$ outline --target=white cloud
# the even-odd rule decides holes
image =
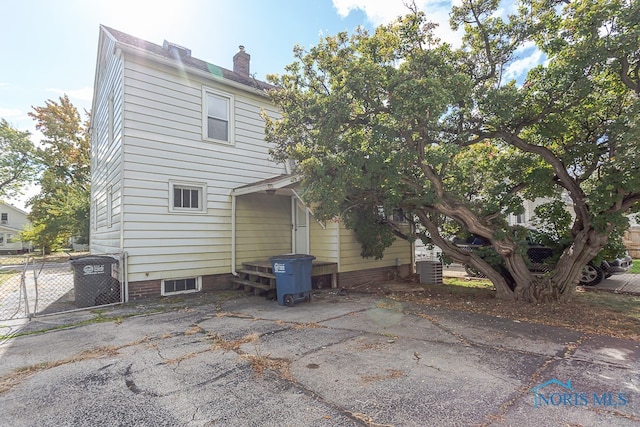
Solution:
[[[362,10],[366,15],[368,19],[372,24],[377,25],[389,23],[398,17],[407,13],[408,9],[402,0],[333,0],[334,6],[341,17],[345,17],[355,10]]]
[[[403,0],[333,0],[333,4],[336,9],[338,14],[342,17],[348,16],[352,11],[361,10],[367,17],[371,24],[375,26],[389,23],[395,20],[397,17],[406,15],[410,11],[406,5],[411,1]],[[457,47],[461,45],[462,31],[456,32],[452,31],[449,25],[449,14],[452,4],[458,4],[460,0],[449,1],[427,0],[416,0],[417,8],[425,13],[427,20],[439,24],[434,33],[443,41]]]
[[[93,93],[93,87],[84,87],[79,89],[70,89],[66,90],[55,88],[48,88],[47,91],[57,93],[62,95],[67,94],[71,99],[75,99],[88,102],[92,101]]]
[[[24,116],[24,112],[22,110],[13,108],[0,108],[0,117],[5,118],[12,118]]]
[[[516,55],[520,57],[509,65],[504,74],[504,78],[507,80],[517,79],[525,75],[530,70],[543,62],[545,57],[544,53],[537,48],[534,43],[531,42],[526,44],[517,51]]]

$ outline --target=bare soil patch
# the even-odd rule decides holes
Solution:
[[[584,332],[640,341],[640,296],[618,294],[601,291],[588,290],[578,287],[570,301],[565,303],[530,304],[498,300],[495,296],[495,291],[491,283],[483,280],[457,279],[445,279],[444,285],[429,285],[405,282],[370,283],[352,287],[353,291],[369,293],[379,293],[391,299],[456,310],[478,313],[526,322],[563,327]]]

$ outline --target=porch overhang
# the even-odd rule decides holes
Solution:
[[[232,275],[238,276],[236,269],[236,240],[237,220],[236,216],[237,212],[237,198],[243,196],[264,193],[271,195],[287,196],[296,198],[304,205],[308,213],[312,215],[311,211],[294,188],[302,179],[301,175],[291,174],[284,174],[270,178],[241,186],[231,190],[230,194],[231,198],[231,259]]]
[[[299,175],[293,174],[286,174],[259,181],[236,188],[231,191],[231,196],[241,196],[243,195],[264,192],[268,194],[289,195],[295,194],[292,187],[299,182],[303,178]]]

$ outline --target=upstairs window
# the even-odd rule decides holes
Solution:
[[[8,213],[1,213],[0,216],[0,223],[5,224],[9,223],[8,222]]]
[[[233,117],[232,118],[233,104],[233,96],[208,89],[203,90],[203,97],[204,101],[203,134],[204,139],[230,144],[232,143]]]

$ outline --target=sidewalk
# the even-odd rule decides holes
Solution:
[[[622,274],[616,274],[604,280],[598,285],[593,287],[593,289],[602,290],[618,293],[637,295],[640,295],[640,274],[635,274],[626,273]]]

